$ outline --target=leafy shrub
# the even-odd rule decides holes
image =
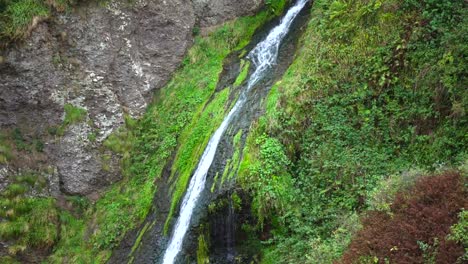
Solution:
[[[266,104],[266,113],[250,133],[238,177],[259,183],[261,178],[272,178],[275,174],[251,173],[251,169],[275,161],[275,156],[260,156],[261,145],[255,142],[265,136],[277,140],[284,154],[290,162],[283,175],[290,175],[292,185],[285,189],[283,197],[288,207],[285,211],[270,206],[266,215],[258,220],[271,227],[266,256],[277,263],[316,263],[322,261],[313,258],[304,260],[305,255],[316,256],[327,248],[337,249],[323,258],[330,262],[345,249],[347,240],[331,235],[341,227],[340,219],[367,210],[370,206],[383,211],[389,210],[396,190],[411,184],[414,179],[392,179],[386,183],[388,176],[418,168],[424,171],[433,171],[445,166],[451,166],[463,161],[466,151],[466,76],[466,41],[467,32],[466,7],[462,0],[450,1],[413,1],[409,0],[371,1],[318,0],[313,2],[311,19],[293,63],[280,81],[272,89]],[[256,205],[256,197],[270,187],[267,183],[263,188],[251,188],[252,204]],[[375,190],[386,184],[388,188],[373,200],[369,200]],[[365,261],[373,261],[372,256]]]
[[[465,250],[465,254],[458,260],[463,261],[468,261],[468,212],[465,208],[459,213],[458,218],[459,216],[459,221],[451,227],[451,233],[448,237],[449,240],[452,240],[462,245],[464,245],[463,246]]]
[[[359,231],[342,258],[342,263],[358,263],[360,258],[370,256],[382,263],[386,261],[402,263],[455,263],[464,252],[463,246],[446,239],[450,232],[450,228],[457,220],[457,216],[463,206],[468,202],[462,176],[455,172],[447,172],[440,175],[421,178],[411,190],[398,193],[389,213],[376,211],[370,211],[363,221],[363,229]]]

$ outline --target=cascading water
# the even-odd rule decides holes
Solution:
[[[199,162],[197,169],[192,177],[188,188],[183,200],[178,220],[177,220],[174,231],[169,244],[164,255],[163,264],[173,264],[182,247],[183,240],[189,227],[191,218],[199,197],[205,186],[206,178],[209,169],[213,161],[217,148],[222,136],[229,125],[233,117],[245,103],[247,95],[254,85],[264,77],[266,72],[276,63],[281,42],[288,32],[293,21],[309,0],[298,0],[296,4],[289,9],[279,25],[272,29],[266,38],[255,47],[249,54],[247,58],[251,60],[255,66],[255,70],[250,76],[245,90],[241,92],[239,99],[210,139],[206,148]]]

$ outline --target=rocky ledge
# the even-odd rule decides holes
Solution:
[[[45,140],[41,163],[56,172],[49,180],[51,185],[60,185],[60,191],[67,194],[90,195],[95,194],[105,186],[120,179],[118,157],[102,148],[102,143],[114,131],[123,125],[125,116],[138,117],[144,112],[155,90],[164,86],[181,62],[187,49],[191,44],[195,27],[209,27],[239,16],[249,14],[261,7],[263,0],[230,1],[226,0],[139,0],[132,4],[122,1],[111,1],[105,6],[94,3],[82,3],[69,13],[57,15],[45,21],[38,23],[27,40],[0,52],[0,131],[19,129],[26,138],[38,137]],[[85,116],[76,122],[63,125],[66,115],[64,108],[68,105],[81,111]],[[30,169],[28,163],[0,164],[0,170],[12,172]],[[58,127],[64,130],[57,135],[50,131]]]

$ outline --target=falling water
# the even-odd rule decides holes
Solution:
[[[308,1],[309,0],[298,0],[296,4],[289,9],[279,25],[272,29],[266,38],[261,42],[249,53],[248,57],[253,63],[255,67],[255,71],[251,74],[246,88],[241,94],[239,99],[211,138],[199,162],[197,169],[192,177],[188,188],[183,200],[179,216],[169,245],[164,255],[163,264],[173,264],[177,255],[181,250],[184,237],[189,227],[191,218],[199,197],[205,186],[206,176],[209,169],[212,163],[219,143],[223,134],[230,123],[233,117],[244,104],[248,93],[252,88],[256,84],[264,77],[266,72],[276,63],[281,42],[288,32],[293,21]]]

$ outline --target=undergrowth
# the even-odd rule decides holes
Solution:
[[[173,165],[173,195],[171,213],[168,217],[168,223],[185,189],[191,173],[198,161],[199,157],[214,129],[220,122],[229,106],[225,104],[229,94],[229,88],[215,93],[218,76],[222,70],[223,60],[230,52],[241,49],[247,45],[256,29],[272,18],[274,14],[266,9],[255,16],[236,19],[221,26],[207,37],[196,37],[194,45],[188,52],[182,66],[167,85],[155,94],[153,102],[140,120],[125,118],[125,126],[113,134],[104,142],[104,146],[121,155],[123,180],[113,185],[92,205],[88,205],[78,217],[66,212],[60,212],[61,226],[61,237],[48,260],[54,264],[66,260],[75,263],[102,263],[110,257],[111,250],[117,246],[127,231],[137,226],[143,221],[151,206],[156,189],[155,182],[161,177],[164,166],[173,153],[177,153]],[[70,115],[71,123],[81,119],[81,112],[70,111],[77,114]]]
[[[453,228],[455,240],[450,238],[451,226],[458,222],[457,217],[460,211],[468,202],[464,185],[464,176],[456,172],[446,172],[439,175],[422,177],[418,179],[414,186],[409,190],[400,191],[395,197],[388,211],[369,211],[363,221],[363,229],[359,231],[353,239],[348,249],[341,260],[342,263],[463,263],[461,258],[464,253],[464,245],[455,243],[460,239],[457,224]]]
[[[257,233],[268,232],[271,238],[263,242],[264,263],[330,263],[342,255],[358,226],[356,215],[369,208],[369,199],[374,189],[390,175],[400,174],[415,168],[432,171],[444,166],[452,166],[466,160],[466,107],[468,103],[466,89],[466,48],[467,10],[465,1],[359,0],[353,1],[331,0],[314,1],[310,23],[304,35],[294,63],[285,74],[282,80],[273,87],[266,102],[266,114],[251,128],[239,173],[239,182],[251,195],[253,213],[258,219]]]
[[[11,41],[19,40],[25,38],[29,33],[34,23],[36,23],[40,20],[49,17],[53,10],[62,12],[71,6],[72,1],[66,0],[50,0],[46,1],[42,0],[0,0],[0,48],[3,48]]]
[[[256,29],[281,11],[285,1],[274,1],[267,8],[255,16],[236,19],[221,26],[207,37],[197,36],[182,65],[168,85],[156,93],[154,100],[144,116],[139,120],[125,119],[125,126],[113,134],[104,142],[104,146],[120,155],[122,168],[123,180],[108,188],[95,203],[89,203],[83,198],[70,198],[59,208],[54,198],[16,198],[16,196],[1,200],[10,203],[9,199],[17,200],[28,205],[19,216],[12,217],[8,224],[2,223],[4,235],[16,243],[12,249],[12,253],[28,250],[42,249],[53,253],[45,260],[49,263],[103,263],[110,257],[111,251],[121,240],[126,232],[140,224],[150,209],[156,188],[155,181],[161,176],[163,168],[172,154],[176,153],[173,167],[174,175],[173,196],[171,210],[173,212],[185,190],[190,174],[214,129],[220,122],[230,106],[226,104],[230,89],[214,92],[222,69],[224,58],[233,51],[243,49],[249,42]],[[4,1],[0,2],[0,18],[2,46],[10,41],[24,38],[32,27],[33,21],[50,16],[52,9],[63,12],[72,3],[65,1],[18,0]],[[62,125],[48,129],[51,135],[63,135],[67,127],[86,120],[86,110],[70,105],[65,105],[65,117]],[[1,137],[0,162],[4,163],[10,160],[11,138],[6,141]],[[12,184],[7,191],[22,197],[25,186]],[[18,132],[15,138],[20,143],[24,141]],[[38,210],[29,210],[34,206]],[[6,216],[12,211],[5,211]]]
[[[0,217],[2,220],[0,223],[0,237],[4,242],[8,242],[7,247],[8,254],[13,257],[24,252],[25,250],[33,248],[36,249],[48,250],[54,245],[58,237],[58,216],[55,207],[55,200],[52,198],[33,198],[29,196],[35,191],[41,191],[46,185],[45,179],[32,173],[24,173],[13,178],[11,182],[0,195]]]

